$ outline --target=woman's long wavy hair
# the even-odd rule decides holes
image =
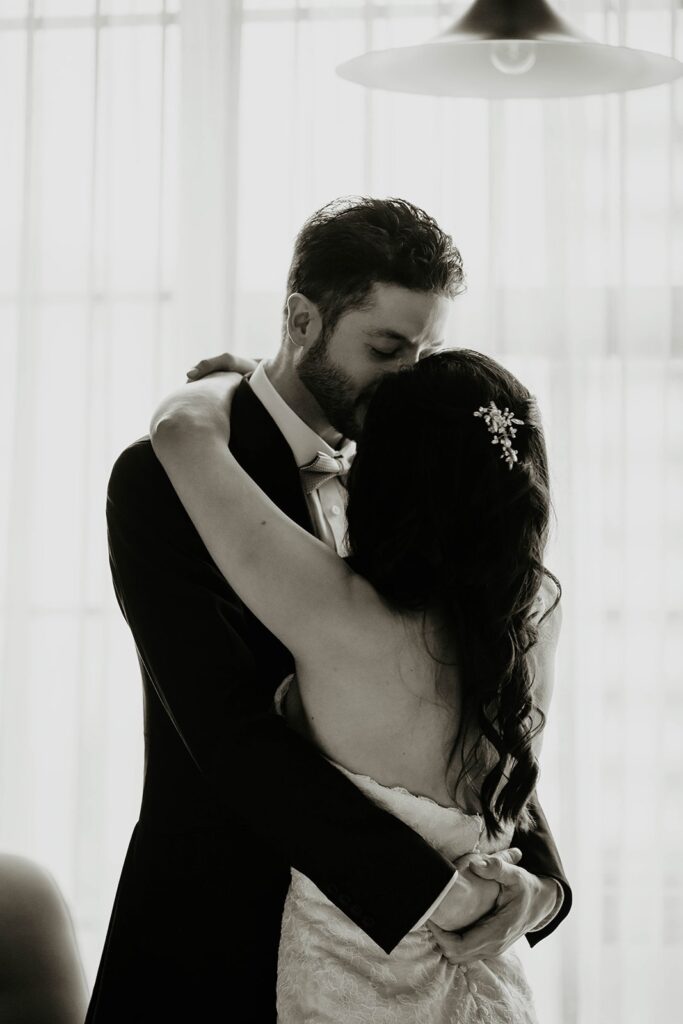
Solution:
[[[546,448],[535,399],[514,376],[494,360],[476,351],[448,350],[418,362],[415,367],[383,377],[371,401],[348,481],[348,519],[349,561],[395,609],[407,611],[439,610],[454,638],[462,687],[460,725],[451,750],[451,764],[460,749],[463,763],[455,784],[454,799],[464,775],[479,797],[489,838],[499,836],[505,821],[524,829],[534,824],[528,805],[539,771],[530,742],[544,724],[543,712],[533,701],[529,652],[538,639],[538,624],[531,614],[544,578],[552,578],[558,591],[552,609],[562,595],[558,580],[542,565],[551,511]],[[524,421],[512,441],[519,461],[509,468],[486,425],[474,412],[492,401]],[[478,739],[465,754],[465,735],[471,725]]]

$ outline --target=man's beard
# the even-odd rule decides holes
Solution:
[[[376,384],[355,396],[353,382],[340,368],[332,363],[328,355],[329,334],[324,328],[320,336],[302,358],[297,368],[298,376],[316,400],[326,416],[330,424],[346,438],[357,440],[361,433],[364,414]]]

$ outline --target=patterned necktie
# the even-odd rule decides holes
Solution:
[[[300,474],[303,490],[306,495],[310,494],[321,486],[327,481],[337,476],[341,477],[341,482],[345,484],[345,478],[350,468],[350,463],[344,455],[337,453],[333,456],[323,452],[317,452],[313,460],[300,468]]]

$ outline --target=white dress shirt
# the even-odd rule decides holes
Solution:
[[[263,362],[261,361],[249,380],[250,386],[277,425],[291,449],[297,465],[301,467],[312,461],[319,451],[332,456],[341,453],[349,461],[355,453],[355,443],[347,440],[338,450],[334,449],[302,420],[282,398],[267,376]],[[342,556],[347,555],[346,538],[346,489],[338,476],[325,481],[316,490],[305,496],[316,536],[333,548]]]
[[[291,450],[297,465],[301,467],[312,461],[319,451],[332,456],[340,453],[351,460],[355,452],[355,444],[347,439],[338,450],[334,449],[304,422],[284,400],[267,376],[264,363],[260,362],[249,379],[250,386],[280,430]],[[337,475],[326,481],[312,493],[305,496],[316,536],[336,550],[341,557],[347,554],[346,531],[346,509],[347,491]],[[457,876],[456,871],[435,901],[425,912],[412,929],[420,928],[431,916],[455,883]],[[545,926],[555,915],[563,902],[563,889],[557,882],[559,895],[552,912],[535,930]]]

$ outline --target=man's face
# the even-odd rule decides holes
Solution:
[[[433,353],[443,346],[446,321],[451,308],[451,300],[434,292],[417,292],[393,284],[374,284],[367,309],[349,311],[340,318],[330,335],[325,330],[302,356],[297,367],[299,377],[323,410],[332,426],[346,437],[358,439],[371,396],[382,377]]]

